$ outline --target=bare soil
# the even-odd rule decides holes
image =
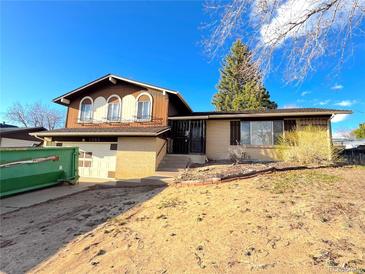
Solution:
[[[175,180],[176,181],[202,180],[204,180],[211,178],[221,178],[225,176],[230,175],[241,173],[249,173],[247,172],[262,170],[270,167],[283,168],[294,165],[282,162],[253,163],[248,163],[234,164],[231,162],[226,162],[223,161],[219,162],[209,162],[206,164],[195,164],[191,166],[180,174]]]
[[[45,217],[45,228],[41,228],[42,220],[37,214],[44,215],[55,206],[21,210],[2,220],[2,230],[9,234],[2,235],[2,242],[15,241],[14,245],[8,244],[1,248],[2,269],[10,273],[21,272],[35,266],[29,273],[218,273],[245,273],[250,271],[270,273],[327,273],[356,271],[365,271],[365,168],[352,167],[282,172],[264,175],[254,178],[215,185],[195,186],[170,186],[164,189],[149,190],[143,193],[126,194],[118,199],[107,198],[99,192],[88,192],[74,195],[72,199],[57,200],[57,214],[50,212],[52,216],[59,215],[59,219]],[[111,219],[99,221],[100,225],[93,229],[78,230],[81,235],[66,236],[68,227],[78,229],[79,221],[70,226],[65,225],[81,214],[72,203],[79,200],[81,204],[103,203],[103,208],[111,208],[128,200],[132,197],[139,197],[140,203],[126,211],[122,210]],[[52,246],[52,237],[59,238],[58,232],[64,235],[64,245]],[[109,190],[108,195],[122,195],[124,190]],[[33,228],[29,220],[35,220],[37,227]],[[24,261],[42,257],[31,263]],[[97,205],[90,213],[96,214]],[[42,246],[36,248],[31,246],[38,243]],[[108,199],[107,203],[99,200]],[[62,217],[65,211],[69,213]]]
[[[1,215],[0,236],[0,270],[6,273],[24,273],[44,261],[71,242],[79,236],[89,232],[99,225],[141,203],[155,195],[162,190],[162,188],[139,187],[135,188],[108,188],[91,190],[69,196]]]

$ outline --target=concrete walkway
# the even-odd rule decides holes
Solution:
[[[74,185],[67,184],[67,183],[27,192],[18,194],[0,199],[0,214],[2,214],[16,210],[20,208],[28,207],[34,205],[48,201],[64,197],[73,194],[84,191],[88,189],[93,186],[99,185],[108,186],[115,186],[117,181],[107,181],[104,179],[80,178],[79,183]]]
[[[20,208],[27,207],[44,202],[66,196],[86,190],[91,186],[96,184],[92,183],[82,182],[81,183],[74,185],[63,184],[50,187],[44,189],[36,190],[3,198],[0,201],[0,214],[7,213],[16,210]]]
[[[166,186],[173,181],[174,176],[178,176],[178,172],[156,172],[155,176],[146,177],[141,179],[127,180],[122,181],[91,178],[80,178],[78,184],[73,185],[63,184],[43,189],[31,191],[0,199],[0,214],[11,212],[21,208],[32,206],[37,204],[56,199],[87,190],[91,187],[97,186],[116,187],[127,187],[150,186]]]

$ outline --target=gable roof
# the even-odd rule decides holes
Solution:
[[[113,79],[143,87],[148,88],[154,89],[162,92],[166,92],[170,94],[174,95],[178,97],[178,99],[182,101],[189,111],[192,111],[190,107],[181,94],[177,91],[154,85],[134,80],[123,77],[113,74],[108,74],[106,75],[101,77],[82,86],[62,95],[54,99],[53,98],[53,102],[60,104],[65,105],[61,100],[61,99],[69,97],[69,96],[79,92],[85,89],[86,88],[108,79],[108,80],[113,81]]]

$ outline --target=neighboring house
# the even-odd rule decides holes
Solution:
[[[132,80],[114,75],[109,74],[94,81],[54,99],[54,102],[68,107],[65,128],[32,134],[44,138],[46,146],[76,146],[80,148],[79,163],[80,176],[123,179],[138,178],[153,175],[155,171],[166,154],[183,154],[190,158],[192,162],[204,162],[206,158],[213,160],[230,159],[229,149],[240,143],[247,145],[247,152],[252,160],[270,160],[275,159],[274,146],[278,136],[289,130],[307,125],[315,125],[320,126],[328,130],[328,141],[331,141],[331,131],[330,120],[333,115],[351,113],[351,111],[324,109],[281,109],[262,111],[222,112],[193,112],[180,94],[176,91]]]
[[[334,145],[337,146],[341,146],[345,148],[346,149],[356,148],[360,146],[364,146],[365,144],[365,139],[359,139],[341,138],[333,138],[332,140]]]
[[[7,124],[4,122],[2,123],[0,123],[0,128],[17,128],[17,126],[9,124]]]
[[[23,127],[24,128],[19,128],[15,126],[8,125],[5,127],[0,127],[0,147],[28,147],[37,146],[42,143],[42,139],[32,136],[28,133],[34,133],[38,132],[45,131],[46,129],[42,127],[31,127],[27,128]]]

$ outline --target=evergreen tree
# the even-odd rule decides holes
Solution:
[[[270,100],[270,95],[263,85],[260,75],[252,61],[252,56],[247,47],[238,39],[233,45],[231,49],[230,54],[226,56],[223,66],[220,70],[221,77],[217,86],[218,92],[214,95],[212,103],[218,111],[236,111],[248,109],[270,109],[277,108],[277,104]]]

